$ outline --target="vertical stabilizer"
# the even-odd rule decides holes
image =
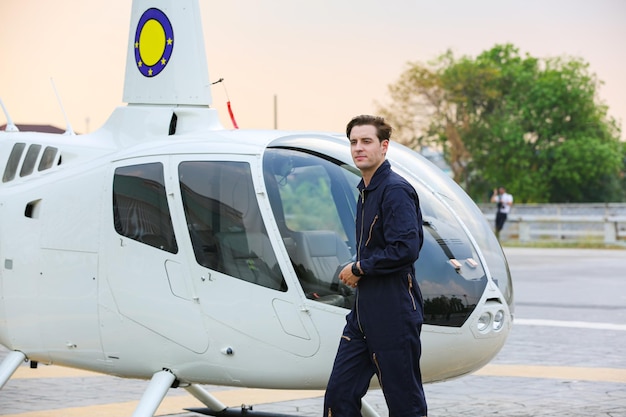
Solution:
[[[132,104],[208,105],[212,102],[209,77],[198,0],[133,0],[129,36],[123,101]]]

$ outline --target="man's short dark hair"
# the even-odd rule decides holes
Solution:
[[[378,116],[366,115],[360,115],[355,117],[347,124],[346,131],[346,135],[349,139],[352,128],[356,126],[367,125],[371,125],[375,127],[377,132],[377,136],[381,142],[384,140],[390,140],[391,135],[392,131],[392,127],[385,122],[384,118]]]

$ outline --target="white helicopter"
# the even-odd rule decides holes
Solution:
[[[212,104],[198,0],[133,0],[123,105],[117,108],[99,130],[83,136],[18,132],[7,111],[7,128],[0,135],[0,343],[11,351],[0,365],[0,389],[23,362],[60,365],[150,381],[133,416],[152,416],[170,387],[183,387],[208,408],[193,411],[212,415],[231,410],[202,388],[202,384],[284,389],[324,389],[354,292],[337,280],[337,271],[354,256],[354,221],[359,173],[351,159],[348,139],[342,134],[224,129]],[[418,154],[393,142],[388,153],[393,169],[407,178],[419,193],[424,219],[425,242],[415,269],[425,301],[422,366],[424,382],[442,381],[471,373],[488,363],[501,349],[513,324],[513,291],[509,269],[501,247],[477,206],[448,176]],[[377,413],[364,402],[363,415],[373,416]]]

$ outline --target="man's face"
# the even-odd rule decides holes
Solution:
[[[381,142],[378,138],[376,128],[372,125],[360,125],[353,127],[350,133],[351,154],[356,166],[364,173],[373,174],[378,167],[384,162],[388,146],[389,141],[385,140]]]

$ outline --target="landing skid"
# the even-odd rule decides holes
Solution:
[[[230,407],[222,409],[220,412],[210,408],[187,408],[184,410],[200,414],[217,417],[299,417],[294,415],[257,411],[253,410],[252,406],[248,406],[242,405],[241,408]],[[363,417],[380,417],[378,413],[366,402],[362,399],[361,413]]]
[[[253,411],[252,406],[242,406],[241,408],[227,407],[211,394],[196,384],[191,384],[184,387],[188,392],[208,408],[188,408],[184,410],[200,414],[217,417],[299,417],[292,415],[257,411]],[[152,417],[170,388],[178,385],[175,375],[169,369],[164,369],[153,375],[137,407],[133,413],[133,417]],[[24,353],[17,351],[11,351],[0,364],[0,390],[17,369],[28,358]],[[362,401],[361,413],[363,417],[380,417],[376,411],[366,402]]]
[[[0,389],[2,388],[21,364],[27,359],[25,355],[21,352],[17,351],[11,351],[5,358],[0,365]]]
[[[216,411],[209,408],[187,408],[184,410],[200,414],[217,417],[297,417],[297,416],[286,414],[280,414],[268,412],[257,411],[253,411],[252,406],[242,406],[241,408],[229,407],[220,411]]]

